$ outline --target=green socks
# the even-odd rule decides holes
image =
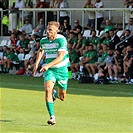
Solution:
[[[49,114],[51,116],[49,117],[54,116],[54,103],[52,102],[46,102],[46,106]]]

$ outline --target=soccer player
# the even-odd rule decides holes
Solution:
[[[40,70],[40,72],[44,72],[44,82],[46,102],[47,109],[50,116],[50,118],[47,123],[53,125],[56,123],[54,112],[54,102],[55,98],[59,98],[62,101],[64,101],[66,96],[66,92],[68,80],[68,71],[69,59],[67,46],[67,42],[65,37],[61,35],[57,34],[59,26],[59,22],[53,21],[52,21],[48,23],[46,34],[47,34],[47,37],[41,39],[40,42],[40,49],[39,49],[35,65],[34,72],[35,73],[38,67],[39,62],[45,50],[46,56],[46,65],[43,66]],[[54,90],[53,89],[53,88],[56,82],[57,83],[59,90],[58,88],[58,92]]]

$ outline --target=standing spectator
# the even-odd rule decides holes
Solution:
[[[16,0],[15,7],[15,9],[19,10],[18,9],[20,8],[24,8],[25,6],[25,4],[24,0]],[[19,19],[22,20],[22,12],[19,11]]]
[[[111,30],[109,31],[111,39],[109,47],[111,50],[114,50],[116,45],[120,42],[120,38],[114,33],[114,30]]]
[[[129,11],[126,11],[125,14],[125,22],[127,25],[129,18],[133,18],[133,12]],[[133,0],[124,0],[124,5],[128,6],[126,7],[132,9],[133,7]]]
[[[24,14],[25,18],[29,18],[27,19],[32,20],[32,16],[33,16],[32,12],[27,11],[26,10]],[[26,0],[25,5],[26,8],[33,8],[33,4],[32,0]]]
[[[45,1],[44,3],[44,0],[36,0],[36,3],[34,7],[37,8],[48,8],[48,6]],[[39,22],[40,18],[43,18],[44,20],[45,16],[43,15],[46,15],[42,12],[38,12],[38,20]]]
[[[95,12],[93,11],[88,11],[88,22],[86,27],[85,28],[85,29],[94,30],[95,28]],[[82,7],[85,8],[93,8],[94,7],[92,3],[91,4],[91,0],[87,0],[84,6]]]
[[[60,11],[59,18],[60,26],[62,27],[65,19],[66,21],[67,19],[68,25],[69,23],[69,19],[68,12],[66,11]],[[59,0],[58,5],[57,7],[62,9],[63,8],[68,8],[68,2],[65,0]]]
[[[43,36],[44,28],[44,22],[42,18],[39,20],[39,23],[37,27],[33,30],[33,34],[37,37],[35,38],[41,38]]]
[[[101,24],[104,19],[103,12],[104,11],[96,11],[97,27],[97,30],[101,31]],[[97,8],[103,8],[104,6],[103,2],[100,0],[95,0],[94,7]]]
[[[78,35],[78,34],[82,32],[82,27],[79,23],[79,20],[77,18],[74,22],[75,25],[72,31],[71,29],[71,32],[74,32],[77,37]]]
[[[58,0],[50,0],[50,3],[49,8],[57,8],[58,4]],[[53,15],[53,20],[56,21],[57,19],[57,13],[58,12],[54,11],[52,17]]]

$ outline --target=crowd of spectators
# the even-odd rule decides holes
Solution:
[[[60,24],[61,24],[59,33],[65,36],[68,42],[68,47],[70,62],[70,68],[72,72],[71,79],[75,79],[79,80],[81,75],[92,77],[97,73],[103,73],[111,81],[117,81],[115,82],[121,81],[118,79],[123,79],[128,83],[133,82],[133,37],[129,37],[133,32],[133,18],[129,18],[129,21],[125,29],[119,37],[117,34],[117,29],[114,28],[110,20],[106,19],[105,21],[106,25],[101,30],[101,24],[104,19],[102,11],[97,13],[98,14],[94,14],[94,12],[88,12],[89,19],[88,20],[87,29],[91,30],[91,36],[89,37],[84,36],[84,27],[80,26],[80,21],[77,19],[74,20],[74,28],[69,23],[69,17],[67,12],[63,11],[60,14]],[[9,73],[10,69],[12,69],[12,65],[19,66],[19,70],[23,70],[20,74],[28,75],[33,76],[33,67],[36,59],[36,55],[38,50],[40,46],[40,38],[44,37],[43,33],[46,27],[44,27],[44,18],[43,14],[39,12],[38,15],[38,25],[33,30],[32,24],[29,23],[29,17],[26,17],[24,21],[25,21],[24,25],[19,29],[13,29],[10,36],[10,40],[7,46],[3,46],[2,53],[3,51],[2,57],[0,61],[1,71],[4,73]],[[66,0],[51,0],[50,5],[45,7],[54,8],[64,8],[68,7]],[[104,7],[102,0],[97,0],[92,4],[91,0],[87,0],[83,8],[100,8]],[[40,0],[36,0],[35,8],[44,7],[45,4],[42,1],[39,5]],[[98,35],[94,28],[95,26],[95,21],[93,15],[97,17],[97,28],[99,31]],[[40,63],[40,67],[45,64],[45,53]],[[57,16],[56,12],[52,12],[54,17],[53,16],[53,20],[55,20]],[[42,76],[43,74],[38,71],[37,76]],[[122,42],[117,48],[116,46],[121,40]],[[30,55],[27,59],[27,55]],[[32,1],[27,1],[27,3]],[[99,33],[102,31],[102,34]],[[20,0],[18,1],[24,1]]]

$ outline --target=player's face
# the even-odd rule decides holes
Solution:
[[[49,25],[47,26],[47,30],[46,34],[47,32],[47,38],[48,36],[51,40],[51,38],[55,38],[58,31],[58,28],[54,25]]]

